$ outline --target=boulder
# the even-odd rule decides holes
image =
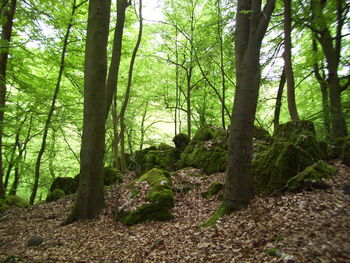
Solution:
[[[169,172],[161,169],[154,168],[129,184],[129,196],[127,201],[121,206],[116,208],[114,212],[115,219],[127,225],[131,225],[148,221],[167,220],[172,218],[171,210],[174,205],[174,194],[172,190],[172,181]]]
[[[350,141],[345,143],[344,144],[342,148],[342,163],[343,163],[350,166]]]
[[[50,202],[55,201],[64,197],[65,196],[65,192],[63,190],[59,189],[55,189],[54,191],[49,193],[46,199],[46,202]]]
[[[329,165],[323,161],[318,161],[312,165],[307,167],[301,172],[295,176],[289,179],[286,185],[288,191],[297,191],[306,190],[312,188],[323,188],[327,186],[322,180],[329,178],[335,174],[336,169]]]
[[[257,154],[252,163],[252,170],[254,185],[254,192],[258,194],[263,193],[271,194],[284,188],[289,179],[296,175],[307,167],[313,163],[313,158],[305,151],[301,148],[289,142],[278,142],[273,144],[265,151],[259,154]]]
[[[185,151],[184,150],[190,141],[190,138],[185,134],[181,133],[176,135],[175,135],[172,141],[174,142],[176,148],[181,151]]]
[[[34,236],[28,239],[30,240],[27,241],[27,245],[30,246],[37,246],[41,245],[44,241],[44,239],[42,237],[38,236]]]
[[[254,126],[253,134],[253,138],[257,140],[265,141],[269,141],[271,137],[270,133],[266,130],[263,128],[259,126]]]
[[[208,188],[206,191],[201,193],[201,196],[204,198],[208,198],[206,199],[213,197],[211,196],[217,195],[220,191],[224,189],[224,185],[222,183],[218,182],[213,182]]]
[[[76,176],[76,178],[68,177],[59,177],[55,178],[50,188],[50,192],[52,192],[57,189],[59,189],[63,191],[66,195],[69,195],[74,193],[77,191],[78,187],[79,176]]]
[[[322,150],[320,143],[317,141],[315,136],[310,134],[300,134],[297,139],[296,143],[294,144],[298,146],[311,155],[315,161],[319,160],[323,160],[327,159],[327,152],[326,154],[324,150]]]
[[[123,177],[121,173],[118,169],[111,167],[106,167],[103,169],[103,173],[104,185],[107,186],[115,184],[119,184],[123,182]]]
[[[210,125],[207,125],[200,127],[195,134],[192,139],[192,141],[207,141],[213,139],[213,138],[223,140],[226,142],[227,140],[227,132],[222,128]]]
[[[176,164],[180,158],[181,152],[177,149],[171,146],[161,143],[157,148],[153,147],[147,148],[141,151],[137,151],[135,155],[136,167],[135,171],[137,175],[141,175],[146,172],[153,168],[157,168],[164,169],[170,171],[174,170]]]
[[[6,210],[10,207],[13,206],[21,208],[25,208],[29,206],[28,202],[22,198],[18,196],[14,195],[9,195],[4,198],[5,199],[0,199],[0,213],[5,211]]]
[[[273,137],[274,141],[286,141],[294,143],[297,141],[300,135],[311,135],[315,137],[316,137],[316,133],[315,128],[313,122],[304,120],[299,120],[301,121],[292,121],[282,124],[278,125],[274,132]]]

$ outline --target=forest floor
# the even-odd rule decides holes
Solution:
[[[119,187],[111,187],[107,192],[106,201],[107,205],[99,219],[76,222],[68,226],[58,227],[68,213],[72,205],[72,196],[55,202],[40,204],[26,209],[12,208],[0,216],[0,262],[9,254],[16,255],[25,262],[38,263],[52,263],[143,262],[294,262],[350,262],[350,195],[343,191],[344,186],[350,184],[350,167],[343,165],[338,161],[331,161],[337,169],[337,175],[327,182],[331,187],[325,190],[306,191],[299,193],[288,193],[284,195],[271,197],[257,196],[246,210],[233,213],[220,219],[215,228],[200,228],[199,226],[214,213],[220,203],[217,198],[205,199],[199,194],[206,190],[212,181],[224,181],[224,174],[215,174],[204,180],[199,177],[187,177],[195,183],[201,183],[199,187],[185,194],[177,194],[172,220],[164,222],[151,222],[127,227],[113,220],[112,209],[123,194]],[[40,246],[27,246],[27,240],[33,236],[40,236],[45,240]],[[181,174],[172,179],[175,186],[185,174]],[[266,251],[270,249],[277,255],[271,257]]]

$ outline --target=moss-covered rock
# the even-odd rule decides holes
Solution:
[[[313,158],[305,151],[301,148],[289,142],[278,142],[273,144],[264,152],[258,155],[254,158],[252,168],[254,183],[254,190],[256,194],[263,193],[271,194],[284,188],[288,180],[300,172],[313,163]]]
[[[160,220],[166,220],[172,218],[171,211],[170,211],[174,205],[174,195],[172,189],[172,183],[170,174],[164,170],[154,168],[135,180],[129,185],[130,189],[130,199],[120,207],[115,210],[115,219],[127,225],[131,225],[147,221]],[[137,204],[135,209],[135,203],[130,209],[129,205],[136,202]],[[145,191],[145,195],[142,195]]]
[[[269,141],[271,137],[270,133],[266,130],[263,128],[259,126],[254,126],[253,134],[253,138],[257,139],[255,140]]]
[[[274,132],[273,137],[274,141],[286,141],[294,143],[298,140],[300,135],[311,135],[315,137],[316,137],[316,135],[315,128],[313,122],[304,120],[299,120],[301,121],[292,121],[282,124],[278,125],[275,131]]]
[[[107,186],[115,184],[119,184],[123,182],[123,177],[120,171],[115,168],[111,167],[105,167],[103,170],[104,185]]]
[[[324,142],[326,141],[319,141],[318,143],[323,155],[325,158],[326,161],[327,159],[328,161],[329,157],[328,151],[329,147],[328,143]]]
[[[50,202],[55,201],[64,197],[65,196],[65,192],[63,190],[59,189],[55,189],[54,191],[49,193],[46,199],[46,202]]]
[[[342,151],[342,163],[343,163],[350,166],[350,141],[345,143],[344,143]]]
[[[190,141],[190,138],[185,134],[181,133],[176,135],[175,135],[172,141],[174,142],[176,148],[181,151],[184,151],[186,147]]]
[[[24,199],[18,196],[14,195],[9,195],[4,198],[5,199],[0,199],[0,212],[4,212],[6,210],[10,207],[13,206],[21,208],[25,208],[29,206],[29,203]]]
[[[188,167],[193,167],[203,169],[204,172],[208,174],[212,174],[217,172],[221,172],[225,171],[226,167],[227,159],[227,149],[225,148],[225,144],[221,144],[214,141],[210,141],[206,142],[202,141],[191,141],[182,154],[180,160],[178,164],[179,168]]]
[[[310,134],[305,134],[307,135],[299,135],[295,144],[311,155],[314,159],[315,161],[318,160],[324,160],[327,158],[326,154],[322,150],[320,144],[316,139],[316,137]]]
[[[153,168],[157,168],[164,169],[170,171],[174,170],[178,161],[180,157],[181,152],[177,149],[171,146],[161,143],[158,148],[154,147],[145,149],[141,151],[136,152],[135,158],[136,164],[136,168],[135,170],[138,175],[141,175],[146,172]]]
[[[287,184],[287,190],[292,191],[300,191],[302,190],[325,185],[322,180],[330,177],[335,174],[336,171],[337,170],[323,161],[318,161],[312,165],[305,168],[304,170],[288,180]]]
[[[206,125],[201,127],[200,127],[195,134],[192,139],[194,141],[207,141],[216,138],[221,138],[225,140],[225,142],[227,137],[227,133],[224,129],[214,126],[210,125]]]
[[[80,180],[74,178],[68,177],[57,177],[53,182],[50,188],[50,192],[52,192],[57,189],[63,190],[65,194],[68,195],[72,194],[76,192],[78,188],[78,181]]]
[[[201,193],[201,196],[204,198],[210,198],[215,195],[217,195],[222,189],[223,191],[224,185],[222,183],[218,182],[213,182],[208,188],[206,191]]]

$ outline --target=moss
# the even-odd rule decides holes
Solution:
[[[340,137],[336,139],[334,151],[333,156],[334,158],[338,158],[341,157],[342,153],[343,153],[343,149],[346,143],[350,143],[350,136],[345,136],[347,137]]]
[[[50,188],[50,192],[52,192],[56,189],[58,189],[63,190],[65,194],[69,195],[74,193],[77,191],[78,187],[79,176],[78,179],[69,177],[57,177],[53,182]]]
[[[180,151],[184,151],[186,147],[190,141],[190,138],[185,134],[182,133],[175,135],[172,141],[174,142],[176,148],[180,150]]]
[[[318,143],[323,155],[327,161],[329,159],[328,148],[328,144],[324,141],[319,141]]]
[[[334,174],[336,170],[331,166],[330,166],[323,161],[318,161],[312,165],[305,168],[304,170],[288,180],[287,184],[287,190],[292,191],[300,191],[304,189],[308,189],[314,185],[318,184],[320,182],[324,179],[328,178]]]
[[[225,171],[226,167],[227,159],[227,150],[219,144],[214,144],[209,147],[207,147],[205,142],[201,141],[192,141],[186,148],[182,154],[179,163],[179,167],[189,167],[189,166],[203,169],[204,172],[208,174],[212,174],[217,172],[221,172]]]
[[[5,199],[0,199],[0,212],[4,212],[6,210],[10,207],[13,206],[21,208],[25,208],[29,206],[28,202],[24,199],[18,196],[14,195],[9,195],[4,198]]]
[[[49,193],[46,199],[46,202],[50,202],[55,201],[64,197],[65,196],[65,192],[63,190],[59,189],[55,189],[54,191]]]
[[[275,131],[274,132],[273,137],[274,141],[286,141],[294,143],[297,141],[300,135],[311,135],[316,137],[316,136],[315,128],[313,122],[304,120],[299,120],[301,121],[292,121],[282,124],[278,125]]]
[[[166,220],[172,218],[170,210],[174,205],[174,194],[172,190],[172,182],[171,177],[169,172],[160,169],[154,168],[132,182],[129,186],[131,188],[131,192],[140,191],[135,188],[136,183],[145,181],[150,186],[150,190],[148,192],[146,196],[146,200],[148,203],[139,207],[134,210],[129,211],[123,210],[117,212],[116,216],[116,220],[120,221],[127,225],[130,225],[147,221],[154,220]]]
[[[308,134],[306,135],[299,135],[299,136],[295,144],[296,145],[303,149],[303,150],[307,152],[313,157],[315,161],[318,160],[325,160],[327,156],[326,155],[322,150],[320,146],[320,143],[317,141],[315,136]]]
[[[210,140],[214,138],[226,138],[227,136],[227,134],[225,130],[221,128],[210,125],[206,125],[199,128],[193,137],[192,141],[206,141]]]
[[[275,248],[269,248],[267,249],[266,250],[266,254],[268,254],[270,256],[277,256],[278,254],[278,250]]]
[[[221,204],[214,214],[200,226],[203,227],[212,227],[216,225],[217,221],[221,218],[226,214],[228,214],[228,210]]]
[[[13,263],[22,261],[18,256],[14,255],[7,255],[3,261],[0,262],[3,263]]]
[[[305,169],[305,168],[313,163],[313,159],[309,154],[299,147],[291,143],[285,142],[278,142],[271,145],[267,151],[261,154],[258,154],[253,161],[252,167],[254,183],[254,190],[256,194],[263,193],[271,194],[284,188],[288,180],[299,172]]]
[[[104,185],[108,186],[111,185],[115,184],[119,184],[123,182],[123,177],[120,171],[112,167],[106,167],[103,169],[103,173]]]
[[[218,182],[214,182],[208,187],[207,191],[201,193],[201,196],[204,198],[210,198],[215,195],[217,195],[222,189],[223,191],[224,185],[222,183]]]
[[[269,141],[271,137],[271,136],[268,131],[263,128],[259,126],[254,126],[253,133],[253,138],[258,139],[256,140]]]
[[[350,166],[350,141],[345,143],[344,143],[342,151],[342,162],[345,164]]]

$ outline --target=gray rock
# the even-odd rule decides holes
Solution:
[[[35,237],[32,237],[28,240],[27,245],[30,246],[38,246],[42,244],[44,240],[42,237],[38,236],[33,236]]]

